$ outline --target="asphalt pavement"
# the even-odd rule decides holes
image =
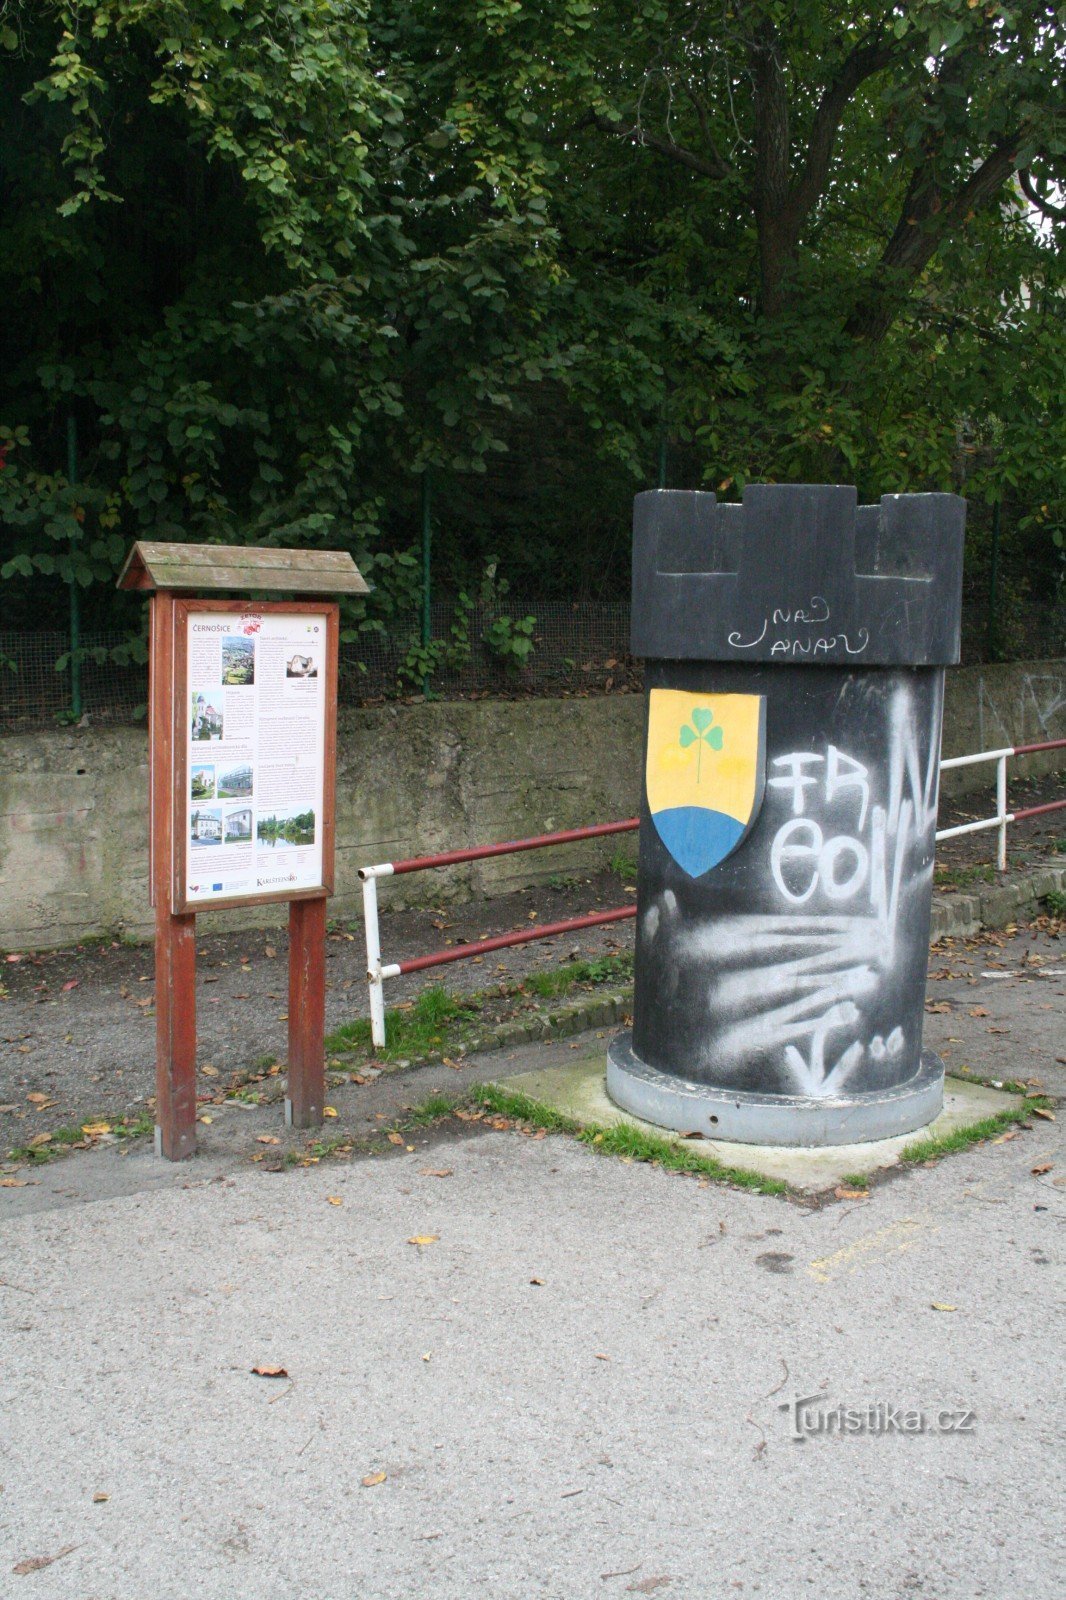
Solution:
[[[181,1167],[157,1162],[146,1145],[99,1147],[30,1172],[25,1186],[0,1191],[0,1594],[59,1600],[448,1600],[657,1596],[843,1600],[1002,1600],[1063,1594],[1061,1261],[1066,1195],[1061,1116],[872,1186],[867,1198],[798,1203],[607,1158],[567,1137],[452,1121],[379,1154],[269,1172],[249,1158],[278,1108],[242,1113],[243,1140],[203,1127],[203,1155]],[[930,986],[930,1034],[976,1073],[993,1065],[1062,1092],[1062,988],[1057,942],[1025,933],[947,951]],[[439,1087],[565,1058],[564,1042],[351,1087],[337,1121],[366,1126]]]

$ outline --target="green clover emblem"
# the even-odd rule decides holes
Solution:
[[[723,746],[723,732],[721,727],[713,726],[714,714],[709,708],[697,707],[693,711],[689,722],[683,725],[680,730],[679,741],[682,748],[687,750],[695,744],[697,756],[697,784],[701,778],[702,749],[705,744],[715,751],[720,751]]]

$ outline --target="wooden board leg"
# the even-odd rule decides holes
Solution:
[[[289,922],[288,1093],[285,1110],[287,1125],[304,1128],[321,1125],[325,1095],[325,1064],[324,1059],[326,898],[291,901]]]
[[[195,1154],[196,1144],[195,914],[171,915],[157,901],[155,962],[156,982],[157,1057],[156,1090],[156,1152],[170,1160],[182,1160]]]

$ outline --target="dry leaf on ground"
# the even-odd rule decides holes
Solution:
[[[408,1238],[407,1242],[412,1245],[423,1246],[439,1241],[439,1235],[418,1235]]]
[[[271,1379],[288,1378],[289,1374],[284,1367],[266,1364],[259,1364],[250,1369],[252,1374]]]
[[[369,1474],[362,1479],[362,1485],[365,1487],[373,1487],[386,1481],[388,1475],[383,1471]]]
[[[15,1575],[26,1575],[42,1569],[61,1559],[76,1549],[77,1545],[69,1544],[51,1555],[27,1558],[17,1563],[12,1570]]]

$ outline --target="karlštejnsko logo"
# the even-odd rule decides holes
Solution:
[[[646,788],[653,825],[671,857],[690,877],[700,877],[736,850],[757,818],[765,791],[765,696],[738,694],[701,694],[669,689],[650,690],[646,772]]]

